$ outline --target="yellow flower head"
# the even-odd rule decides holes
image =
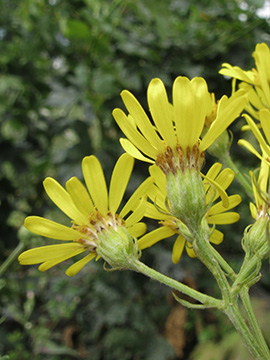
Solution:
[[[152,202],[148,202],[146,207],[145,216],[151,218],[159,220],[163,226],[145,235],[138,241],[140,249],[144,249],[153,245],[162,239],[167,238],[175,234],[179,234],[174,244],[172,255],[172,259],[174,263],[178,262],[185,246],[187,252],[190,257],[196,256],[193,250],[192,245],[185,236],[185,227],[177,218],[171,215],[171,207],[167,200],[166,185],[166,176],[157,166],[153,165],[149,169],[151,176],[155,179],[155,183],[148,189],[148,195]],[[234,179],[234,172],[228,168],[221,171],[222,165],[216,162],[209,170],[204,178],[205,200],[208,210],[205,216],[209,225],[213,225],[211,230],[210,243],[219,244],[223,241],[223,234],[219,230],[215,229],[215,225],[234,223],[239,220],[239,214],[234,212],[227,212],[231,209],[238,205],[241,201],[241,197],[237,195],[228,196],[225,191]],[[216,202],[220,196],[223,201]]]
[[[129,91],[125,90],[120,94],[129,114],[127,115],[120,109],[114,109],[113,116],[121,129],[128,139],[120,139],[121,143],[126,152],[137,159],[151,163],[156,163],[166,174],[170,172],[176,173],[177,169],[183,170],[186,166],[194,167],[200,170],[204,159],[204,152],[215,140],[232,122],[244,108],[246,101],[243,91],[237,92],[230,98],[223,96],[217,106],[216,117],[207,131],[202,135],[206,120],[212,112],[212,99],[205,80],[200,77],[196,77],[191,80],[185,77],[177,77],[174,82],[172,92],[172,104],[169,102],[165,87],[162,81],[156,78],[151,81],[148,88],[147,97],[149,108],[153,122],[149,118],[135,97]]]
[[[252,182],[253,192],[255,203],[250,203],[250,209],[252,217],[256,220],[260,218],[265,218],[265,217],[269,218],[270,197],[269,194],[269,173],[270,165],[269,160],[263,152],[263,157],[261,163],[258,179],[256,179],[254,172],[250,171],[250,174]]]
[[[127,154],[123,154],[118,160],[114,168],[111,179],[109,193],[102,168],[96,156],[85,157],[82,162],[82,169],[87,189],[75,176],[67,181],[65,190],[54,178],[46,178],[44,182],[44,188],[50,198],[72,221],[72,226],[68,227],[47,219],[36,216],[27,217],[25,221],[25,227],[33,233],[54,239],[68,242],[31,249],[24,252],[19,256],[19,262],[23,265],[40,264],[39,270],[44,271],[63,261],[82,253],[88,254],[65,270],[68,276],[72,276],[79,272],[88,262],[98,255],[104,257],[104,242],[108,242],[106,237],[112,238],[110,252],[115,249],[117,253],[117,246],[122,246],[123,239],[130,243],[135,242],[134,238],[143,234],[146,230],[146,224],[138,222],[143,217],[146,201],[143,197],[151,181],[150,177],[137,189],[119,213],[117,211],[123,198],[134,164],[134,159]]]
[[[252,71],[243,71],[240,67],[236,66],[232,66],[227,63],[222,64],[223,68],[220,70],[220,74],[226,75],[241,81],[240,87],[245,88],[249,85],[248,97],[251,105],[247,105],[246,110],[253,116],[257,117],[257,111],[266,107],[270,109],[270,48],[264,43],[256,44],[256,48],[253,54],[254,60],[255,58],[256,69],[252,69]]]
[[[269,179],[269,175],[270,165],[269,160],[262,150],[262,159],[258,177],[257,180],[254,172],[250,171],[250,174],[252,182],[253,192],[255,203],[250,203],[250,209],[252,217],[256,220],[252,225],[250,225],[246,228],[242,242],[243,250],[249,254],[259,254],[259,259],[269,258],[270,252],[269,242],[269,238],[270,202]]]
[[[270,111],[267,109],[263,109],[259,111],[259,113],[258,118],[260,122],[259,124],[262,130],[262,133],[256,124],[250,116],[246,114],[244,114],[244,116],[247,122],[249,127],[255,136],[261,148],[263,153],[265,154],[264,157],[265,159],[270,159]],[[263,156],[260,154],[258,152],[249,142],[243,139],[238,140],[238,144],[245,147],[252,153],[262,160]]]
[[[269,216],[269,211],[270,199],[268,193],[269,174],[270,160],[270,111],[266,109],[263,109],[259,111],[258,119],[260,120],[259,127],[249,115],[245,114],[244,116],[247,122],[249,127],[255,136],[258,142],[261,149],[261,154],[254,148],[252,144],[247,141],[248,140],[240,139],[238,142],[239,145],[243,146],[260,159],[261,163],[259,175],[257,181],[254,172],[250,171],[251,180],[252,180],[253,193],[256,204],[250,203],[250,208],[253,219],[258,219],[262,217]]]

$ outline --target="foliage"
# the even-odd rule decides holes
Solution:
[[[252,64],[250,56],[257,42],[267,41],[268,22],[257,16],[256,11],[264,1],[246,1],[244,9],[239,1],[188,1],[184,0],[136,2],[125,0],[103,1],[79,0],[64,3],[58,0],[2,0],[0,15],[0,118],[0,212],[1,226],[0,259],[4,261],[21,240],[27,248],[45,242],[24,232],[22,228],[24,217],[31,214],[59,217],[49,206],[42,187],[42,180],[47,176],[53,176],[62,183],[75,174],[81,176],[80,163],[84,155],[97,154],[108,174],[122,150],[118,142],[120,133],[113,121],[111,112],[114,107],[121,106],[120,91],[127,87],[144,103],[147,85],[151,78],[159,76],[169,87],[176,75],[204,76],[217,96],[230,92],[230,83],[216,74],[223,61],[249,68]],[[66,278],[60,268],[41,275],[34,269],[23,269],[15,262],[6,272],[1,280],[0,355],[8,355],[10,359],[58,359],[63,358],[120,359],[173,359],[174,351],[165,338],[164,325],[173,303],[165,300],[168,291],[134,274],[126,273],[108,274],[96,263],[74,279]],[[183,259],[179,268],[172,267],[169,251],[173,243],[169,241],[144,255],[145,259],[163,271],[182,279],[192,277],[199,288],[208,288],[212,286],[197,263],[190,269],[188,260]],[[229,237],[229,245],[224,244],[224,250],[236,263],[240,247],[240,238]],[[136,166],[131,192],[145,175],[145,168]],[[185,345],[191,347],[197,342],[194,321],[187,331],[195,342]]]

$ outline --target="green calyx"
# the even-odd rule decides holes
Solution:
[[[215,141],[208,149],[208,153],[209,153],[213,156],[217,157],[219,159],[223,158],[224,154],[226,154],[228,153],[231,146],[232,141],[233,139],[231,134],[231,139],[228,132],[229,131],[224,131]]]
[[[130,266],[134,261],[139,259],[141,255],[141,251],[138,246],[138,242],[136,238],[130,235],[127,229],[122,226],[118,226],[116,230],[112,228],[106,231],[99,235],[99,243],[96,251],[99,256],[103,258],[105,262],[109,264],[114,270],[121,269],[123,270],[131,268]]]
[[[177,170],[176,174],[170,173],[167,174],[167,193],[169,201],[171,205],[171,214],[183,222],[188,227],[191,232],[198,227],[207,211],[204,186],[200,173],[194,168],[186,168],[184,172]]]
[[[269,220],[268,216],[266,217],[262,217],[258,218],[256,222],[251,226],[247,228],[244,234],[243,241],[242,243],[244,251],[248,254],[252,255],[256,253],[261,259],[269,257],[270,253],[270,237]]]

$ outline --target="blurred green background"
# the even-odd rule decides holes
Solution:
[[[123,107],[119,93],[126,88],[133,92],[146,108],[146,91],[149,81],[154,77],[161,77],[170,92],[174,78],[179,75],[205,77],[211,90],[219,97],[223,94],[230,94],[231,82],[217,74],[222,63],[227,62],[250,70],[254,65],[251,55],[258,41],[270,44],[269,19],[262,10],[267,1],[259,0],[204,0],[200,1],[178,0],[98,0],[0,0],[0,217],[1,225],[0,248],[0,263],[4,262],[19,243],[29,248],[46,244],[51,241],[29,233],[23,227],[24,218],[29,215],[40,215],[68,224],[68,220],[53,205],[46,196],[41,183],[46,176],[54,176],[61,184],[74,175],[81,178],[81,161],[84,156],[94,154],[100,159],[108,179],[116,160],[123,151],[119,144],[120,132],[111,115],[113,108]],[[79,359],[104,360],[165,360],[188,359],[202,360],[249,359],[226,318],[215,312],[188,311],[173,300],[170,290],[135,273],[125,272],[104,272],[101,261],[90,263],[75,278],[69,278],[63,273],[69,264],[62,264],[44,273],[37,272],[37,267],[21,267],[16,260],[1,273],[0,286],[0,360],[31,360]],[[164,273],[202,291],[218,296],[217,288],[210,275],[197,261],[184,255],[178,265],[173,265],[171,261],[172,238],[144,251],[142,260]],[[218,248],[237,270],[242,255],[241,238],[243,230],[251,221],[248,208],[248,200],[236,182],[230,191],[243,194],[244,204],[239,206],[241,221],[235,225],[224,227],[225,241]],[[265,264],[263,280],[253,288],[254,300],[266,332],[269,321],[269,264]],[[235,138],[232,150],[233,159],[242,162],[243,172],[259,165],[255,160],[234,144],[240,135],[241,121],[232,126]],[[147,175],[147,165],[137,162],[129,189],[129,196]],[[150,229],[157,224],[149,223]]]

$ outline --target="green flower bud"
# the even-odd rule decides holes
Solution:
[[[270,256],[270,244],[269,221],[269,217],[259,217],[257,221],[252,225],[246,228],[243,239],[242,245],[245,252],[252,255],[255,254],[261,259],[264,259]]]
[[[225,155],[224,154],[228,153],[232,142],[227,131],[224,131],[214,142],[208,149],[208,151],[211,155],[216,157],[219,159],[223,157]]]
[[[112,228],[107,231],[100,233],[99,236],[98,245],[96,249],[97,254],[103,258],[113,269],[127,269],[131,268],[130,264],[135,260],[139,259],[141,255],[141,251],[138,246],[138,242],[136,238],[130,235],[127,229],[122,226],[118,226],[116,230]]]
[[[171,205],[171,214],[183,222],[190,230],[192,233],[192,229],[198,228],[204,215],[206,214],[207,208],[205,197],[204,185],[199,171],[191,167],[184,170],[186,171],[177,170],[176,174],[170,173],[167,174],[167,193],[168,199]]]

